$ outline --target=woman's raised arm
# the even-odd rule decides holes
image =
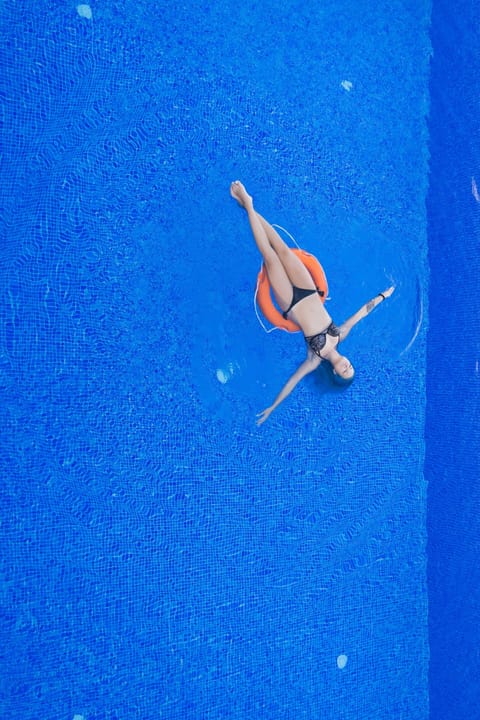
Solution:
[[[312,354],[303,362],[289,379],[280,392],[272,405],[257,415],[258,418],[257,423],[258,426],[265,422],[274,409],[289,395],[302,378],[317,368],[321,362],[321,359]]]
[[[392,286],[380,293],[371,300],[366,303],[353,315],[339,327],[340,335],[340,340],[344,340],[352,328],[361,320],[365,317],[379,304],[392,295],[396,287]]]

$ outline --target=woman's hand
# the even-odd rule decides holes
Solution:
[[[258,419],[256,422],[257,426],[259,426],[265,422],[273,411],[275,406],[271,406],[269,407],[263,411],[257,414]]]
[[[395,286],[392,286],[390,287],[384,291],[383,291],[382,295],[386,297],[384,298],[390,297],[393,293],[395,289]]]

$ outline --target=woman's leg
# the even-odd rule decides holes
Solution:
[[[257,213],[264,229],[270,244],[280,259],[292,284],[300,288],[309,289],[315,289],[315,284],[309,272],[299,258],[292,251],[276,231],[262,216]]]
[[[280,308],[284,311],[289,307],[293,297],[293,293],[292,284],[279,256],[271,244],[261,218],[256,212],[253,206],[253,200],[244,187],[238,180],[231,184],[230,190],[232,195],[242,207],[246,210],[253,236],[263,259],[270,283]]]

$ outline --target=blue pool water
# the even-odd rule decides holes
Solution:
[[[457,158],[445,156],[443,143],[455,119],[444,108],[456,78],[448,70],[457,44],[444,38],[468,36],[475,11],[467,2],[460,24],[441,3],[392,0],[382,5],[329,0],[314,10],[296,2],[167,4],[130,1],[86,4],[28,1],[0,5],[3,44],[0,94],[3,124],[0,367],[5,426],[2,438],[1,567],[3,684],[0,696],[1,717],[101,720],[165,718],[169,720],[367,719],[466,717],[474,703],[476,586],[466,560],[477,542],[474,516],[457,494],[447,538],[440,512],[446,484],[457,470],[439,422],[446,403],[456,406],[448,437],[472,450],[460,488],[473,484],[478,435],[463,422],[461,408],[440,391],[451,372],[443,342],[442,261],[445,246],[453,256],[460,243],[438,242],[455,222],[462,244],[474,256],[477,203],[469,186],[476,173],[474,144],[454,189],[462,198],[458,207],[450,203],[448,175]],[[353,331],[344,345],[358,372],[350,390],[336,388],[324,368],[305,380],[260,429],[254,422],[304,356],[302,339],[279,332],[264,334],[254,313],[253,295],[260,262],[243,213],[229,196],[228,183],[238,177],[246,183],[263,215],[291,231],[300,245],[320,257],[330,284],[329,310],[337,324],[394,282],[396,294]],[[477,339],[469,339],[469,415],[478,408]],[[445,596],[463,634],[445,643]],[[457,124],[470,139],[475,127],[471,103],[460,97],[455,105],[470,118]],[[465,647],[462,669],[445,678],[440,669]],[[466,516],[471,536],[462,559],[454,549]],[[471,586],[469,612],[460,612],[458,577]],[[471,49],[459,62],[474,85]],[[464,289],[471,298],[474,271]]]

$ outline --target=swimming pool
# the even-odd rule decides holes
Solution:
[[[452,451],[437,442],[445,400],[435,383],[437,363],[443,317],[439,302],[443,264],[437,230],[451,221],[441,210],[448,196],[442,139],[445,98],[455,79],[448,74],[450,18],[443,5],[392,0],[383,6],[329,0],[314,12],[295,2],[208,5],[195,1],[179,6],[129,2],[1,5],[3,48],[2,110],[7,141],[3,150],[3,259],[0,354],[6,425],[2,453],[5,480],[2,497],[4,656],[3,716],[98,720],[131,717],[180,719],[427,718],[430,706],[446,710],[465,674],[428,675],[442,663],[442,592],[459,590],[441,579],[445,532],[436,519],[444,490],[434,468],[448,467]],[[330,289],[329,311],[339,322],[393,280],[398,291],[348,338],[348,352],[359,371],[354,386],[346,392],[333,386],[324,371],[305,381],[260,430],[254,420],[302,358],[302,341],[279,332],[265,335],[254,314],[253,295],[259,260],[242,213],[227,192],[236,176],[244,180],[266,218],[287,228],[326,268]],[[455,221],[477,210],[469,187]],[[478,381],[469,378],[470,417],[478,406]],[[467,34],[474,9],[465,9],[458,32]],[[464,488],[474,477],[474,464],[463,475]],[[457,421],[448,434],[467,432]],[[427,554],[427,480],[430,485]],[[452,548],[460,530],[450,525]],[[474,120],[463,125],[470,138]]]

